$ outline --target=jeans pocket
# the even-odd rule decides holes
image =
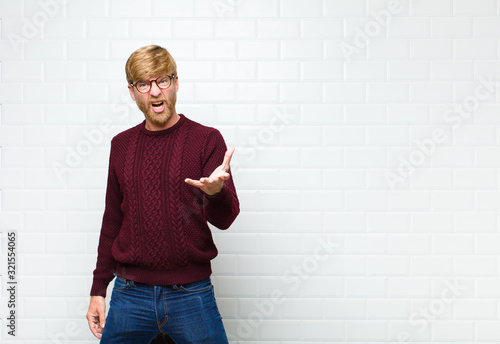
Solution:
[[[122,277],[118,276],[117,275],[115,280],[114,287],[114,288],[119,291],[123,291],[128,289],[129,287],[130,289],[130,282],[126,279]]]
[[[206,279],[204,280],[180,285],[179,288],[181,290],[188,293],[193,293],[206,291],[211,289],[212,285],[210,279]]]

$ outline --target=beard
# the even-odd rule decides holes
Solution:
[[[150,99],[144,102],[138,101],[136,102],[139,108],[143,113],[148,121],[157,126],[163,127],[175,112],[176,96],[175,92],[168,98],[162,97]],[[158,103],[163,101],[164,110],[158,113],[153,110],[153,103]]]

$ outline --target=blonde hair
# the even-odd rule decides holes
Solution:
[[[166,74],[170,75],[177,74],[177,68],[175,60],[165,48],[157,45],[148,45],[140,48],[133,52],[128,59],[125,66],[127,82],[130,84],[140,80],[148,79],[152,77]]]

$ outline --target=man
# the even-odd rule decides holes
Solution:
[[[90,295],[91,299],[87,317],[91,331],[104,344],[148,344],[159,333],[166,333],[178,344],[219,344],[228,343],[220,315],[218,311],[210,279],[211,271],[210,261],[217,253],[207,221],[221,229],[227,229],[239,213],[239,203],[230,172],[230,160],[235,148],[227,149],[221,134],[216,129],[203,126],[176,112],[176,96],[179,86],[175,61],[166,49],[153,45],[140,48],[131,55],[126,64],[126,74],[131,96],[146,117],[142,123],[115,136],[111,143],[106,201],[99,242],[97,262]],[[106,287],[116,275],[108,316],[105,320]]]

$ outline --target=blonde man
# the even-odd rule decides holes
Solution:
[[[227,229],[239,213],[239,203],[230,172],[230,162],[234,149],[228,149],[218,130],[199,124],[176,112],[176,95],[179,85],[175,61],[166,49],[153,45],[140,48],[131,54],[126,64],[126,74],[130,95],[146,118],[143,122],[115,136],[111,142],[106,201],[98,248],[98,256],[90,295],[91,299],[87,317],[91,331],[104,344],[148,344],[159,333],[166,333],[178,344],[222,344],[228,342],[217,306],[211,282],[211,261],[217,253],[207,221],[221,229]],[[106,288],[116,275],[108,315],[105,319],[105,306]]]

